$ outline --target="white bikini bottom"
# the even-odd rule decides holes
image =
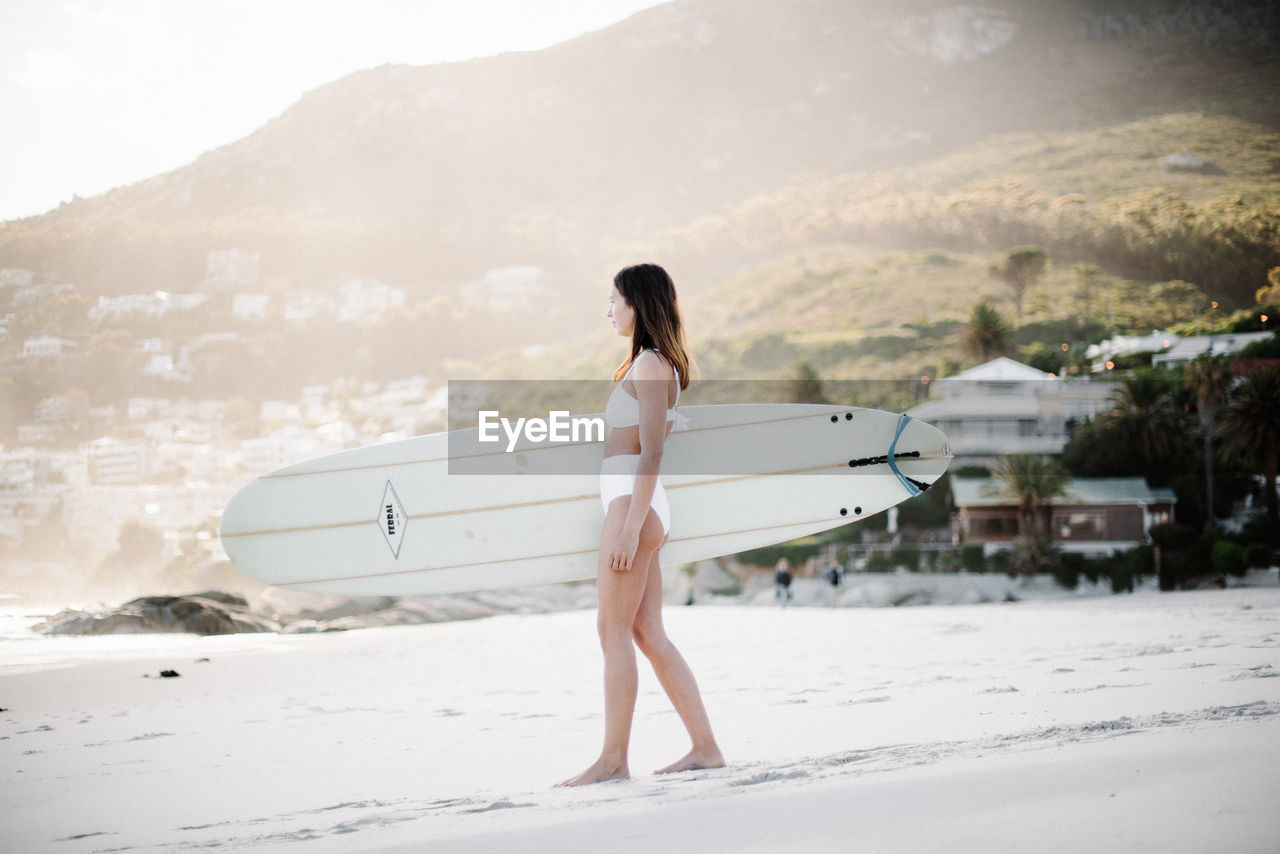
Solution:
[[[640,459],[640,455],[614,455],[603,458],[600,475],[600,492],[603,509],[607,514],[609,506],[614,499],[624,496],[630,496],[634,490],[634,483]],[[671,514],[667,496],[662,483],[658,479],[649,505],[657,515],[665,534],[669,531]]]

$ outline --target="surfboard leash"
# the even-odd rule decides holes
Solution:
[[[895,434],[887,455],[887,462],[892,472],[907,491],[913,497],[926,490],[928,485],[914,480],[904,475],[899,469],[896,462],[896,445],[907,424],[911,419],[906,413],[901,413]],[[919,451],[901,455],[905,457],[919,457]]]

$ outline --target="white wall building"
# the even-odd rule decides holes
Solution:
[[[990,462],[999,456],[1016,453],[1061,454],[1073,426],[1110,409],[1117,383],[1057,377],[1003,356],[951,377],[941,378],[930,385],[931,398],[907,412],[932,424],[946,434],[957,457],[972,463]]]
[[[92,483],[100,485],[116,485],[139,484],[145,481],[150,470],[150,448],[142,442],[125,442],[109,437],[104,437],[82,445],[81,450],[87,459],[90,479]]]
[[[260,256],[258,252],[239,249],[211,250],[206,257],[206,266],[205,285],[214,288],[250,284],[256,282],[258,275]]]
[[[0,286],[26,286],[31,285],[34,280],[34,272],[29,270],[14,268],[0,268]]]
[[[1191,361],[1202,355],[1213,356],[1234,354],[1253,343],[1274,338],[1274,333],[1269,331],[1247,333],[1235,333],[1188,337],[1177,341],[1165,352],[1154,355],[1152,359],[1152,366],[1171,366]]]
[[[22,358],[29,359],[56,358],[65,354],[78,346],[75,341],[55,336],[43,335],[24,340]]]
[[[265,318],[271,299],[270,295],[266,294],[248,293],[250,294],[236,294],[233,299],[233,313],[238,317],[243,319],[258,318]]]
[[[10,493],[31,491],[36,485],[37,452],[33,449],[26,448],[0,453],[0,493]]]
[[[1179,336],[1167,331],[1154,331],[1146,336],[1131,336],[1117,335],[1105,341],[1089,346],[1085,352],[1086,358],[1091,359],[1091,369],[1099,372],[1107,369],[1107,363],[1119,357],[1141,353],[1158,353],[1168,349],[1180,340]]]
[[[248,475],[258,475],[320,455],[321,441],[314,431],[299,427],[293,427],[274,431],[268,436],[245,440],[239,444],[244,467]]]
[[[171,311],[191,311],[205,304],[209,298],[208,294],[197,293],[177,294],[161,291],[157,291],[151,294],[130,294],[116,297],[100,296],[97,305],[90,309],[89,314],[90,319],[127,316],[160,317]]]
[[[524,309],[530,306],[533,299],[541,290],[541,268],[534,266],[513,266],[487,271],[480,282],[465,286],[459,296],[464,305],[483,305],[497,309]]]
[[[291,296],[287,299],[284,310],[284,319],[288,322],[295,325],[303,325],[315,317],[332,316],[336,314],[336,306],[333,300],[326,295],[313,293],[299,293]]]
[[[339,287],[339,303],[336,313],[336,320],[340,323],[353,323],[376,319],[393,307],[402,307],[405,303],[405,289],[390,286],[376,281],[352,280]]]

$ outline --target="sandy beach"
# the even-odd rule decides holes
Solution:
[[[668,606],[667,625],[696,670],[729,767],[658,778],[649,773],[685,752],[683,730],[644,663],[630,766],[636,779],[579,790],[553,788],[593,760],[602,732],[600,665],[591,610],[305,635],[12,637],[0,643],[0,837],[11,852],[284,851],[986,851],[1271,852],[1280,841],[1280,588],[1061,597],[1018,602],[907,608]]]

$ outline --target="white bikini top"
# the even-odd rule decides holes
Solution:
[[[613,428],[639,426],[639,401],[624,390],[623,385],[635,366],[635,361],[615,387],[608,400],[604,415],[608,425]],[[672,407],[666,411],[666,421],[672,422],[672,431],[686,430],[689,418],[677,410],[680,392],[678,371],[672,366],[677,381],[676,400]]]

